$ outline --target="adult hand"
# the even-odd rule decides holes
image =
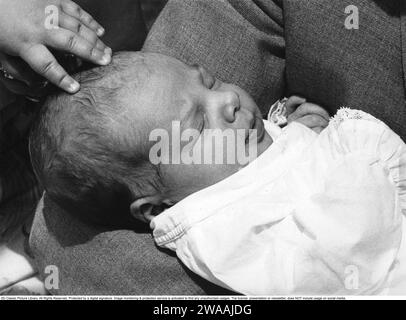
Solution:
[[[0,58],[1,66],[0,77],[6,78],[7,86],[11,85],[10,81],[17,80],[25,84],[33,82],[32,72],[11,57],[21,57],[33,71],[64,90],[74,94],[81,87],[62,67],[48,48],[51,48],[73,54],[81,58],[100,65],[110,64],[112,51],[98,38],[104,34],[104,29],[86,12],[73,2],[69,0],[0,0],[0,51],[4,53]],[[46,14],[50,14],[49,8],[53,11],[58,23],[53,25]]]
[[[308,103],[305,99],[297,96],[293,96],[288,99],[285,105],[287,109],[288,117],[288,124],[294,121],[298,122],[308,127],[317,133],[319,133],[323,130],[328,126],[330,117],[327,111],[323,108],[318,105],[312,103]]]

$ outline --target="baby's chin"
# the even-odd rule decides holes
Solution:
[[[267,131],[265,129],[264,135],[261,137],[259,137],[258,141],[253,141],[252,143],[256,144],[256,151],[257,155],[256,158],[263,154],[272,144],[273,142],[273,140]],[[250,148],[250,146],[247,147]]]
[[[259,141],[257,146],[258,152],[258,156],[259,156],[264,152],[272,145],[273,141],[272,137],[269,134],[265,129],[265,133],[263,138],[262,141]]]
[[[254,131],[252,133],[249,140],[247,141],[246,148],[250,157],[251,161],[257,158],[261,155],[271,146],[273,142],[272,138],[265,128],[264,124],[261,119],[257,124]]]

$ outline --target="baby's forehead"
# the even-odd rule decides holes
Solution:
[[[121,53],[114,57],[111,65],[100,69],[103,74],[100,85],[110,87],[118,84],[130,86],[133,89],[140,89],[144,87],[149,87],[150,94],[157,90],[162,90],[162,87],[172,86],[176,84],[181,84],[188,80],[191,67],[179,60],[169,56],[152,53],[130,53]]]
[[[148,68],[151,73],[156,74],[163,72],[166,74],[179,75],[184,75],[190,72],[192,68],[187,64],[175,58],[169,56],[161,55],[149,55],[145,61],[145,67]]]
[[[104,103],[110,101],[109,96],[114,96],[115,103],[122,107],[121,112],[126,113],[130,120],[135,120],[157,124],[155,120],[164,120],[169,121],[169,118],[182,118],[179,113],[181,105],[184,103],[181,98],[189,79],[188,78],[191,68],[179,60],[167,56],[156,54],[125,53],[113,58],[113,62],[111,66],[100,68],[95,76],[88,74],[90,91],[95,97],[98,102]],[[128,107],[135,112],[127,113]]]

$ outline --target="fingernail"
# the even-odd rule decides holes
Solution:
[[[76,93],[80,88],[80,86],[78,82],[74,81],[73,82],[69,84],[68,91],[72,93]]]
[[[105,31],[105,29],[101,27],[97,30],[97,34],[99,37],[104,35]]]
[[[109,54],[104,54],[100,61],[100,64],[105,65],[109,64],[111,61],[111,55]]]
[[[112,49],[108,47],[106,47],[106,50],[105,48],[104,53],[110,55],[111,57],[112,53]]]

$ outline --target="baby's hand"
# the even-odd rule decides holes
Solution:
[[[23,72],[17,72],[18,66],[9,56],[21,57],[34,71],[61,88],[72,93],[79,90],[79,84],[70,77],[47,48],[51,48],[73,54],[79,57],[97,64],[105,65],[111,61],[111,50],[98,38],[104,34],[103,28],[87,13],[71,0],[0,0],[0,50],[4,53],[1,60],[3,76],[8,80],[18,79],[24,83],[30,82],[32,77],[26,74],[24,78]],[[50,26],[48,19],[46,8],[55,8],[58,24]]]
[[[306,99],[297,96],[293,96],[288,99],[285,105],[287,109],[288,119],[288,124],[294,121],[298,122],[308,127],[317,133],[319,133],[325,129],[328,126],[330,117],[327,111],[323,108],[315,104],[306,102]]]

